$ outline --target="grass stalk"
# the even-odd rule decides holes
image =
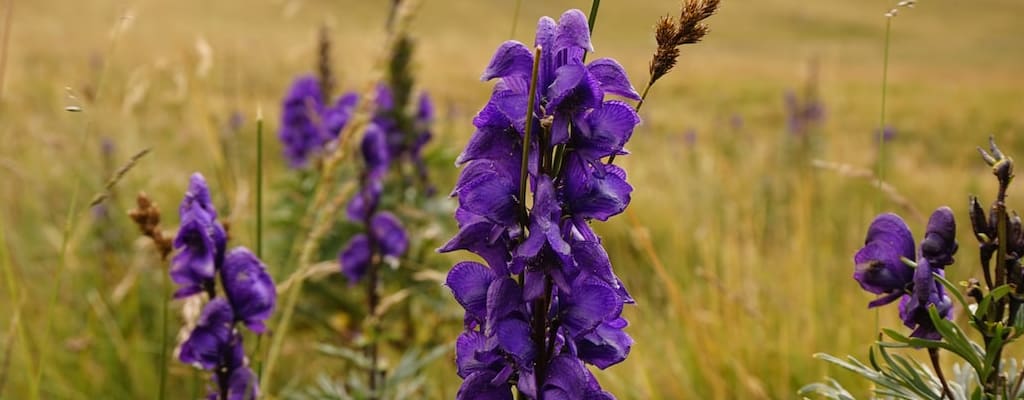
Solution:
[[[2,36],[2,42],[0,42],[0,101],[3,98],[8,49],[10,41],[12,20],[14,9],[14,0],[8,0],[7,5],[4,9],[4,20]]]
[[[521,9],[522,0],[515,0],[515,4],[513,14],[511,28],[509,35],[510,39],[515,37],[518,22]]]
[[[256,130],[256,148],[257,152],[256,169],[256,238],[255,242],[256,254],[258,258],[263,259],[263,242],[262,238],[263,216],[263,117],[262,110],[258,109],[257,113]],[[261,380],[262,376],[262,368],[261,347],[263,335],[257,335],[253,356],[256,366],[257,381]]]

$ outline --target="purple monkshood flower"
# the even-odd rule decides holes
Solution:
[[[256,377],[247,365],[241,334],[235,326],[239,321],[256,333],[262,333],[265,329],[264,323],[273,311],[276,301],[276,289],[262,262],[246,248],[238,247],[225,254],[226,233],[217,221],[209,189],[201,174],[195,173],[180,207],[182,223],[174,243],[179,252],[172,261],[171,277],[177,283],[184,286],[175,293],[175,298],[205,292],[213,299],[206,304],[196,325],[181,346],[179,358],[182,362],[213,372],[215,389],[208,398],[223,400],[249,400],[258,397]],[[219,274],[223,296],[218,298],[215,281]]]
[[[634,302],[612,270],[608,255],[589,223],[593,220],[604,221],[626,210],[632,191],[622,168],[604,162],[607,157],[626,154],[624,147],[640,121],[633,107],[620,100],[604,100],[607,93],[634,100],[640,99],[619,64],[611,59],[599,59],[584,65],[583,56],[591,47],[586,17],[580,10],[569,10],[557,22],[546,16],[539,21],[535,43],[541,47],[540,58],[535,61],[532,49],[514,40],[501,45],[482,75],[484,80],[499,78],[490,99],[473,120],[476,131],[457,161],[463,168],[451,194],[459,199],[455,217],[460,231],[438,251],[468,250],[480,256],[488,265],[469,261],[455,264],[445,282],[464,311],[464,331],[455,344],[458,375],[464,379],[456,399],[511,399],[513,386],[527,398],[561,399],[566,398],[604,399],[613,397],[602,390],[585,364],[603,369],[624,361],[633,343],[624,330],[629,323],[621,316],[623,305]],[[537,104],[527,104],[530,85],[537,85]],[[528,109],[530,114],[531,141],[524,144]],[[520,185],[528,187],[532,201],[520,198]],[[550,157],[559,144],[565,144],[561,158]],[[539,62],[537,77],[531,76],[534,61]],[[521,159],[524,146],[528,146],[526,163]]]
[[[276,301],[276,291],[274,284],[263,263],[245,247],[237,247],[227,254],[223,268],[219,271],[226,296],[230,302],[235,314],[235,319],[245,324],[248,328],[257,333],[263,333],[265,329],[264,323],[273,312]]]
[[[216,218],[217,214],[214,208],[208,187],[202,174],[196,173],[191,176],[189,187],[179,208],[181,225],[173,243],[178,252],[173,258],[170,273],[173,281],[181,286],[175,293],[175,298],[187,297],[205,290],[212,290],[215,272],[223,263],[227,237],[223,228]]]
[[[869,228],[864,247],[854,255],[855,268],[854,277],[864,290],[882,296],[868,304],[870,308],[888,304],[899,299],[899,314],[905,325],[914,330],[910,336],[934,340],[942,339],[928,315],[928,306],[935,306],[941,318],[952,318],[952,303],[940,281],[935,280],[933,274],[944,275],[944,268],[954,262],[954,256],[959,247],[955,239],[956,225],[952,211],[947,207],[941,207],[934,212],[929,219],[924,238],[920,245],[920,252],[916,252],[913,236],[905,222],[896,214],[884,214],[876,217]],[[916,260],[916,267],[909,266]]]

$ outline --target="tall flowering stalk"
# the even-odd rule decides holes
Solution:
[[[179,358],[182,362],[213,372],[213,384],[208,398],[224,400],[245,400],[257,398],[259,385],[244,353],[243,336],[237,325],[241,324],[255,333],[262,334],[265,330],[265,322],[273,312],[276,301],[275,286],[263,263],[245,247],[237,247],[225,253],[228,236],[218,220],[208,187],[202,175],[196,173],[191,178],[189,186],[179,210],[182,223],[173,243],[177,253],[172,260],[171,278],[179,287],[173,297],[182,298],[205,294],[208,299],[196,324],[179,348]],[[222,289],[218,294],[217,281]]]
[[[1006,195],[1013,178],[1014,161],[999,150],[993,140],[988,151],[978,149],[998,182],[997,196],[987,216],[977,197],[970,197],[968,214],[978,246],[984,284],[977,279],[970,279],[959,288],[944,279],[944,269],[953,263],[958,248],[953,212],[945,207],[936,210],[930,218],[919,250],[915,251],[913,238],[904,221],[894,214],[884,214],[876,218],[869,228],[864,247],[854,255],[854,279],[866,290],[879,296],[868,307],[877,307],[899,300],[899,314],[904,324],[914,330],[908,335],[889,329],[882,330],[893,342],[878,342],[877,349],[884,363],[876,359],[873,348],[870,367],[851,357],[846,361],[820,354],[816,356],[856,372],[879,385],[875,393],[902,398],[957,399],[1016,399],[1024,397],[1024,373],[1009,372],[1002,358],[1005,348],[1024,334],[1024,268],[1021,263],[1024,251],[1024,224],[1016,213],[1007,211]],[[887,351],[899,347],[927,348],[932,363],[932,370]],[[849,394],[836,381],[826,384],[808,385],[801,392],[820,394],[833,399],[848,398]],[[982,344],[973,342],[953,320],[954,300],[962,305],[968,323],[982,338]],[[963,361],[953,380],[947,380],[939,362],[939,350],[945,350]]]
[[[634,100],[640,99],[619,63],[607,57],[584,64],[583,56],[592,49],[586,16],[580,10],[569,10],[557,22],[547,16],[539,20],[534,48],[513,40],[500,45],[481,79],[499,79],[490,99],[473,121],[477,130],[456,162],[464,168],[452,193],[460,203],[455,215],[460,230],[440,251],[468,250],[482,257],[488,265],[470,261],[457,263],[448,274],[446,284],[465,311],[465,329],[455,345],[458,373],[464,380],[457,399],[512,398],[512,386],[525,398],[612,398],[599,385],[585,363],[604,369],[625,360],[633,341],[624,330],[628,323],[621,315],[623,305],[634,302],[612,270],[608,255],[590,225],[591,220],[607,220],[627,207],[632,189],[622,168],[604,163],[603,158],[622,153],[639,119],[632,106],[618,100],[605,100],[606,93]]]

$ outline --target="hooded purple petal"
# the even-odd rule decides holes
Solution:
[[[622,66],[616,60],[609,58],[602,58],[593,61],[586,66],[592,76],[601,84],[601,87],[604,92],[617,95],[634,100],[641,100],[640,96],[631,84]]]
[[[408,248],[408,238],[404,229],[398,219],[392,214],[388,212],[382,212],[373,216],[371,222],[371,226],[378,245],[383,255],[394,257],[399,257],[403,255]]]
[[[229,377],[228,382],[227,400],[256,400],[259,396],[259,384],[255,375],[249,367],[243,366],[232,371]]]
[[[926,258],[921,258],[918,262],[918,267],[914,270],[913,283],[914,287],[912,294],[903,296],[899,305],[899,314],[905,325],[909,328],[915,329],[910,336],[932,340],[941,340],[941,335],[932,322],[928,312],[929,306],[935,306],[941,318],[952,319],[952,302],[941,283],[934,279],[933,272],[941,275],[943,270],[939,268],[932,268]]]
[[[220,365],[232,335],[232,326],[234,322],[234,317],[231,306],[222,298],[216,298],[208,303],[204,307],[196,326],[182,345],[179,358],[183,363],[195,365],[207,370],[212,369]]]
[[[467,320],[472,319],[481,324],[486,317],[487,292],[492,281],[497,278],[493,271],[481,264],[474,262],[462,262],[455,265],[450,271],[446,280],[446,284],[451,290],[456,300],[466,311]]]
[[[196,172],[190,176],[189,186],[179,207],[179,215],[184,215],[195,207],[201,208],[212,220],[217,219],[217,213],[212,201],[212,197],[209,190],[206,180],[202,174]]]
[[[265,329],[264,323],[270,316],[275,308],[276,300],[276,290],[274,284],[263,263],[245,247],[237,247],[227,254],[224,266],[221,270],[221,279],[227,297],[230,301],[236,319],[242,322],[252,331],[258,333],[263,333]]]
[[[578,155],[589,162],[594,163],[604,157],[620,153],[640,121],[639,117],[632,107],[620,101],[607,101],[584,117],[577,133],[572,139],[572,146]]]
[[[340,252],[339,257],[342,272],[348,279],[351,284],[358,282],[365,274],[370,265],[371,260],[371,256],[368,237],[364,234],[357,234],[351,238],[345,248]]]
[[[580,359],[599,368],[604,369],[624,361],[630,352],[633,340],[623,329],[627,323],[624,319],[620,318],[611,322],[603,322],[593,331],[576,339],[577,354]]]
[[[928,259],[932,267],[939,268],[943,268],[954,262],[954,256],[958,249],[958,244],[956,240],[956,225],[954,216],[952,210],[948,207],[941,207],[932,214],[928,222],[925,235],[921,245],[921,249],[922,257]]]
[[[496,376],[495,372],[485,370],[476,372],[465,378],[456,395],[456,400],[513,400],[511,386],[507,383],[492,383]]]
[[[884,214],[879,216],[872,222],[865,240],[865,246],[854,255],[855,268],[854,277],[866,291],[876,294],[890,293],[903,291],[913,278],[914,270],[903,263],[902,258],[915,259],[915,254],[913,236],[904,221],[898,216],[894,214]]]
[[[563,191],[563,195],[568,206],[574,215],[581,217],[598,219],[603,221],[622,212],[628,205],[631,199],[632,188],[626,181],[625,171],[614,165],[603,167],[605,171],[602,177],[601,171],[591,166],[575,155],[571,155],[566,161],[565,184]]]
[[[486,81],[496,78],[517,77],[525,79],[529,79],[532,71],[533,57],[533,53],[525,44],[515,41],[506,41],[498,48],[480,79]]]
[[[563,13],[559,20],[555,32],[554,45],[553,49],[556,54],[564,49],[573,48],[577,48],[592,51],[594,50],[591,42],[588,22],[587,17],[583,12],[577,9],[572,9]]]

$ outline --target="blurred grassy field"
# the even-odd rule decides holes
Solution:
[[[123,215],[136,191],[145,190],[165,208],[165,229],[177,224],[172,212],[193,170],[213,177],[237,242],[252,245],[254,121],[261,107],[268,123],[268,181],[287,175],[275,138],[279,99],[294,75],[313,71],[316,31],[323,22],[331,26],[336,71],[343,89],[362,85],[381,46],[387,1],[219,0],[215,1],[15,0],[0,111],[0,273],[0,398],[24,399],[41,355],[43,398],[152,398],[158,377],[155,305],[161,296],[160,277],[165,270]],[[895,308],[866,310],[870,297],[851,280],[852,258],[872,217],[880,210],[906,212],[863,180],[813,168],[809,160],[817,158],[873,169],[878,152],[871,133],[878,127],[885,11],[896,1],[725,0],[705,43],[685,48],[678,68],[655,86],[641,114],[644,120],[622,162],[635,188],[629,213],[599,227],[617,270],[639,303],[626,311],[636,343],[627,361],[599,374],[604,387],[623,399],[789,399],[803,385],[833,374],[866,398],[866,388],[811,357],[817,351],[864,357],[879,327],[900,327]],[[948,270],[954,280],[977,275],[965,211],[969,192],[991,201],[996,185],[972,148],[995,134],[1006,152],[1024,159],[1024,24],[1024,3],[1014,0],[978,2],[925,1],[893,20],[887,120],[899,133],[886,147],[885,177],[922,213],[950,204],[962,221],[960,262]],[[521,18],[514,22],[512,0],[424,0],[410,30],[420,47],[416,58],[420,84],[440,101],[439,138],[430,151],[449,157],[457,153],[472,132],[470,121],[493,86],[477,79],[497,45],[511,35],[531,42],[536,18],[572,8],[589,9],[590,1],[523,0]],[[598,57],[616,57],[641,87],[654,44],[650,28],[660,15],[677,12],[676,0],[604,1],[593,38]],[[817,60],[826,118],[810,151],[800,151],[786,132],[782,93],[802,87],[811,60]],[[275,386],[297,387],[334,367],[299,339],[287,341]],[[143,147],[153,149],[118,185],[106,220],[84,207],[114,169]],[[447,359],[431,371],[430,397],[452,398],[459,381]],[[172,361],[171,398],[190,398],[195,374]],[[446,163],[432,171],[444,193],[458,172]],[[114,144],[113,167],[100,152],[103,137]],[[102,248],[104,234],[117,236],[128,248]],[[238,133],[225,128],[236,111],[245,121]],[[1023,208],[1019,187],[1011,189],[1010,205]],[[925,222],[907,217],[918,235]],[[291,268],[272,265],[278,279]],[[683,137],[692,128],[695,143]]]

